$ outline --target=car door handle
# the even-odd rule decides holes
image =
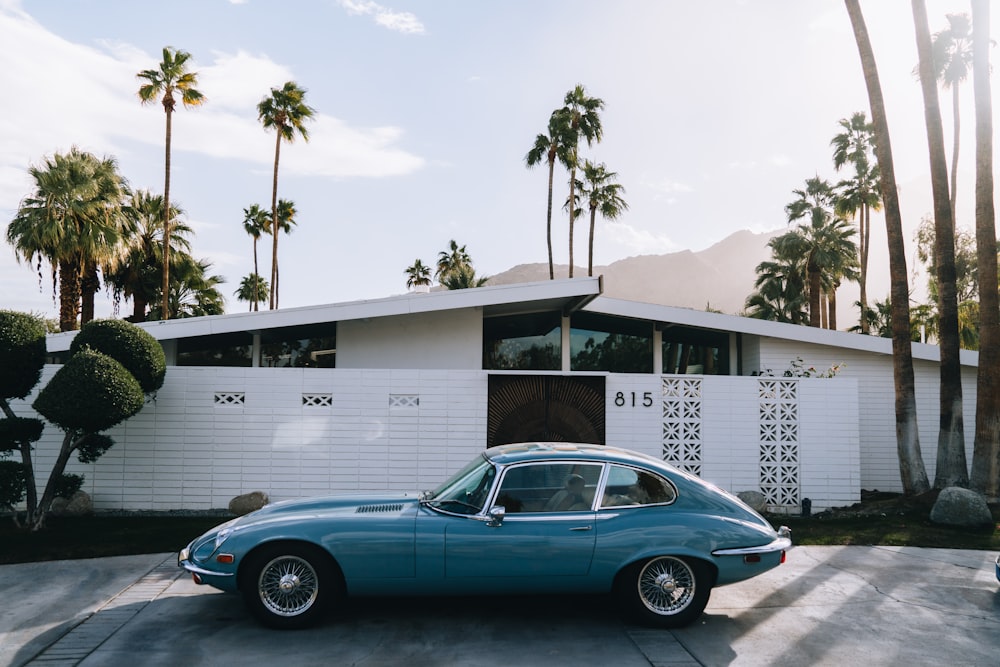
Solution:
[[[587,525],[589,526],[583,526],[570,528],[570,531],[576,532],[587,531],[591,530],[592,526]]]

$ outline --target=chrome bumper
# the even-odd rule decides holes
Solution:
[[[222,572],[205,569],[193,563],[190,559],[190,552],[188,548],[183,548],[178,554],[178,566],[193,574],[218,577],[231,577],[235,573],[227,572]]]
[[[791,531],[788,527],[783,526],[778,529],[777,533],[778,537],[770,543],[753,547],[747,547],[714,550],[712,556],[741,556],[759,554],[765,554],[788,550],[792,548]]]

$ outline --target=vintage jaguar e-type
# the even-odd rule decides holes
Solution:
[[[279,502],[216,527],[187,545],[179,554],[179,565],[191,573],[195,582],[241,594],[251,613],[269,627],[290,628],[311,624],[345,596],[613,593],[637,621],[662,627],[677,627],[691,622],[703,612],[712,588],[757,576],[779,565],[792,545],[787,527],[777,530],[738,498],[654,458],[615,447],[561,443],[526,443],[489,448],[435,490],[418,494],[346,495]]]

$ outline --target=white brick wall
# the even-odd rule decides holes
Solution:
[[[99,509],[208,509],[226,507],[232,496],[256,490],[266,491],[273,500],[335,492],[389,489],[414,491],[433,487],[481,451],[486,442],[488,373],[484,371],[436,370],[209,368],[169,367],[164,387],[139,414],[109,432],[117,444],[95,464],[83,465],[73,459],[67,471],[86,474],[85,487]],[[800,381],[801,462],[801,496],[812,498],[814,509],[856,502],[860,491],[857,379],[837,378]],[[703,478],[731,491],[757,489],[759,484],[759,406],[756,377],[707,376],[702,378]],[[659,375],[609,374],[606,386],[606,442],[661,457],[663,437],[663,380]],[[49,425],[36,449],[39,472],[49,474],[62,433]],[[216,392],[244,392],[243,405],[216,405]],[[331,394],[330,406],[303,406],[302,394]],[[19,415],[27,414],[32,397],[13,406]],[[48,366],[40,386],[44,386],[57,367]],[[653,405],[642,405],[648,392]],[[420,405],[406,405],[415,396]],[[623,405],[615,404],[620,391]]]

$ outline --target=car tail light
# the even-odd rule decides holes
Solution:
[[[780,560],[780,564],[784,564],[786,562],[787,552],[782,550]]]

